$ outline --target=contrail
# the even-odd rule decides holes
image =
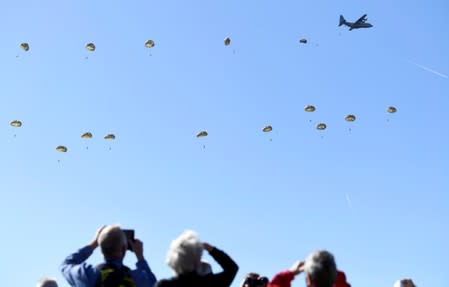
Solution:
[[[351,209],[352,211],[353,209],[353,208],[351,200],[348,193],[346,193],[346,199],[348,204]]]
[[[432,73],[441,77],[448,79],[449,77],[446,75],[434,70],[419,64],[412,61],[407,61],[414,65],[424,70]]]

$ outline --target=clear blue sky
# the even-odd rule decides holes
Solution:
[[[136,229],[136,236],[144,241],[145,255],[158,278],[172,276],[164,260],[169,242],[186,229],[196,229],[202,239],[228,252],[241,267],[232,287],[236,287],[247,272],[254,271],[270,277],[320,247],[332,251],[353,286],[392,286],[396,279],[411,276],[418,286],[447,286],[449,199],[449,40],[447,29],[449,5],[445,0],[423,1],[268,1],[264,0],[190,1],[85,1],[21,1],[5,0],[0,3],[1,48],[0,123],[0,216],[2,256],[2,281],[4,286],[33,286],[42,275],[56,276],[61,286],[68,286],[58,272],[59,263],[70,253],[88,243],[99,225],[113,223]],[[340,13],[352,21],[366,13],[374,28],[350,31],[337,25]],[[113,142],[104,142],[103,135],[113,132],[118,138]],[[93,41],[98,49],[89,54],[83,46]],[[312,115],[302,111],[307,103],[318,108]],[[314,128],[318,122],[325,122],[329,128],[321,133]],[[87,142],[79,137],[84,132],[91,131],[95,137]],[[8,123],[18,118],[24,125],[14,130]],[[56,145],[66,145],[69,150],[65,155],[55,151]],[[350,112],[358,117],[351,125],[343,120]],[[210,136],[200,140],[194,136],[201,130],[207,130]],[[151,51],[143,47],[148,38],[157,44]],[[385,113],[388,106],[397,106],[398,112],[392,115]],[[25,53],[18,44],[28,41],[31,50]],[[271,135],[260,131],[267,124],[274,126]],[[89,262],[96,264],[101,258],[98,249]],[[303,277],[295,279],[294,286],[305,286]],[[232,38],[231,46],[223,46],[224,37]],[[131,253],[125,263],[133,266],[135,260]],[[307,45],[299,45],[301,37],[310,40]]]

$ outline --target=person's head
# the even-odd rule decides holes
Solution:
[[[168,252],[166,261],[176,275],[180,275],[188,273],[199,270],[201,263],[201,259],[203,248],[202,243],[196,233],[190,230],[186,230],[188,231],[183,232],[179,237],[172,241]]]
[[[402,279],[397,281],[396,281],[394,285],[394,287],[415,287],[415,285],[411,279]]]
[[[38,282],[36,286],[39,287],[58,287],[56,280],[52,278],[44,277]]]
[[[306,283],[307,287],[332,287],[336,280],[337,273],[336,264],[333,255],[329,252],[324,250],[320,250],[310,254],[306,259],[304,268],[306,277]]]
[[[269,280],[267,277],[263,277],[258,274],[259,273],[255,273],[251,272],[253,273],[248,273],[245,278],[241,284],[241,287],[266,287],[269,282]]]
[[[126,253],[127,247],[127,239],[125,233],[121,229],[119,225],[109,225],[104,228],[100,233],[98,239],[98,243],[105,258],[108,259],[123,259]]]

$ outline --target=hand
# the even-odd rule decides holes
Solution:
[[[209,244],[204,242],[203,244],[203,248],[209,252],[209,253],[215,248]]]
[[[144,259],[143,252],[143,243],[139,239],[135,239],[134,241],[130,240],[128,243],[131,245],[132,249],[136,256],[138,261]]]
[[[95,234],[94,238],[89,245],[93,248],[91,249],[96,249],[98,246],[98,242],[99,236],[101,232],[106,226],[107,225],[104,225],[97,229],[97,230]]]
[[[296,275],[297,275],[303,272],[304,271],[304,267],[305,263],[304,261],[297,261],[289,268],[289,272],[290,271]]]

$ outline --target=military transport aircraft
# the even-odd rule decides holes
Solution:
[[[368,28],[373,27],[373,25],[369,23],[366,23],[367,19],[367,14],[364,14],[363,16],[359,18],[356,22],[347,22],[341,14],[340,17],[339,26],[345,25],[349,27],[350,27],[350,31],[354,29],[363,28]]]

